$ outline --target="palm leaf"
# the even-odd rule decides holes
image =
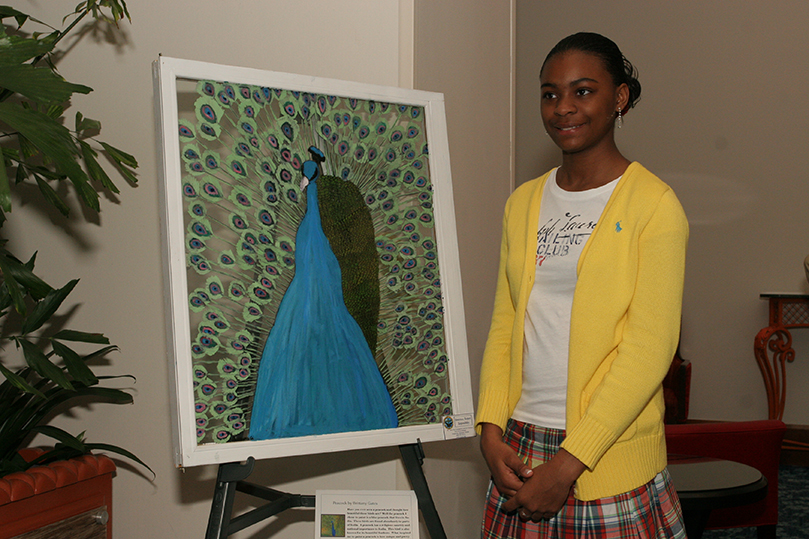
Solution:
[[[0,207],[5,212],[10,212],[11,210],[10,188],[8,176],[6,169],[5,162],[3,162],[0,168]]]
[[[5,289],[8,292],[17,312],[24,316],[27,312],[27,308],[25,302],[24,297],[15,278],[12,266],[13,266],[9,258],[0,254],[0,271],[2,271]]]
[[[107,153],[107,154],[114,162],[119,172],[130,182],[137,185],[138,179],[128,168],[137,168],[138,166],[137,160],[131,155],[103,142],[100,143]]]
[[[69,208],[50,185],[39,175],[35,173],[35,179],[40,191],[47,202],[54,206],[63,216],[67,217],[69,214]],[[21,170],[24,167],[20,166],[17,170]]]
[[[79,280],[75,278],[62,288],[51,291],[45,298],[38,302],[30,314],[25,320],[22,326],[21,333],[27,334],[39,329],[58,309],[66,298],[71,292]]]
[[[91,370],[85,363],[82,357],[76,352],[70,348],[56,340],[52,340],[52,344],[54,352],[63,359],[69,374],[77,381],[89,386],[94,385],[98,383],[98,379]]]
[[[5,38],[0,41],[0,63],[4,68],[10,66],[20,64],[36,57],[39,57],[52,51],[53,45],[44,40],[33,39],[6,35],[5,29],[0,25],[0,34]],[[5,19],[4,12],[0,12],[0,16]],[[0,6],[0,8],[5,8],[8,6]]]
[[[0,477],[11,473],[23,471],[29,468],[30,466],[18,453],[14,453],[7,458],[0,459]]]
[[[0,71],[0,86],[37,102],[44,103],[59,103],[69,100],[73,93],[87,94],[92,91],[91,87],[69,83],[48,68],[38,68],[28,64],[20,64],[16,65],[3,65]]]
[[[52,381],[62,388],[73,390],[73,386],[65,375],[64,371],[52,363],[42,351],[35,345],[26,339],[20,337],[15,340],[22,348],[24,357],[29,366],[42,377]]]
[[[82,387],[76,390],[68,390],[58,387],[45,391],[45,400],[27,401],[27,405],[15,407],[17,410],[0,423],[0,461],[10,450],[15,451],[26,438],[32,429],[43,422],[53,409],[75,398],[84,397],[94,397],[99,400],[120,404],[125,404],[133,402],[132,396],[126,392],[116,389],[94,386],[92,387]]]
[[[91,333],[72,330],[61,330],[52,337],[55,339],[77,342],[81,342],[97,344],[109,344],[109,340],[102,333]]]
[[[100,131],[101,127],[101,123],[99,121],[84,117],[81,112],[76,112],[75,125],[76,132],[82,136],[87,136],[87,131]]]
[[[80,197],[87,206],[96,211],[100,210],[98,193],[90,186],[88,177],[79,165],[77,159],[79,152],[68,129],[47,115],[35,110],[28,109],[16,103],[0,103],[0,119],[20,134],[51,160],[58,171],[66,175],[74,185]]]
[[[93,179],[100,182],[104,187],[114,193],[118,194],[120,191],[114,184],[108,175],[99,164],[96,158],[97,154],[90,146],[90,145],[83,141],[79,141],[83,157],[89,176]]]
[[[0,20],[11,17],[13,17],[16,19],[18,26],[22,26],[29,17],[28,15],[10,7],[11,6],[0,6]]]
[[[47,296],[54,289],[32,272],[33,265],[29,260],[29,264],[24,264],[14,257],[4,249],[0,248],[0,268],[3,272],[3,277],[7,279],[11,276],[14,281],[25,287],[27,291],[36,302]],[[13,294],[13,291],[8,291]]]
[[[48,425],[39,425],[31,429],[32,431],[37,432],[57,440],[68,447],[83,453],[85,452],[85,448],[83,442],[78,438],[60,428]]]
[[[144,462],[131,452],[118,446],[104,443],[85,443],[85,447],[90,451],[97,450],[106,451],[119,454],[137,462],[146,468],[155,476],[155,472]]]
[[[9,370],[0,363],[0,372],[6,379],[9,384],[18,389],[27,393],[31,393],[39,397],[44,399],[44,394],[40,391],[29,384],[25,379],[25,378]],[[0,393],[0,405],[4,399],[5,400],[4,396]]]

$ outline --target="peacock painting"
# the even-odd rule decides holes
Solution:
[[[197,443],[205,444],[382,429],[435,423],[452,413],[440,275],[438,263],[424,107],[212,80],[185,81],[179,124],[187,279]]]

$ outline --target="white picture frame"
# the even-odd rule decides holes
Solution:
[[[433,441],[475,435],[470,426],[473,411],[448,145],[443,94],[177,59],[161,56],[154,64],[156,112],[161,158],[161,194],[166,310],[172,395],[172,411],[175,445],[174,457],[178,466],[191,466],[280,457]],[[183,192],[185,179],[198,163],[189,163],[188,154],[195,154],[181,138],[180,122],[192,112],[200,98],[188,95],[191,89],[208,90],[203,81],[208,81],[222,93],[247,88],[266,93],[268,89],[276,95],[307,95],[313,100],[320,96],[336,97],[336,102],[360,104],[373,110],[376,104],[407,107],[416,114],[423,109],[424,135],[429,142],[429,152],[422,148],[428,185],[423,196],[433,220],[435,268],[437,279],[432,290],[439,305],[441,327],[439,345],[446,368],[441,378],[432,378],[437,389],[450,395],[449,420],[441,414],[425,417],[423,424],[417,422],[418,414],[408,412],[408,423],[392,428],[264,439],[247,439],[241,430],[222,443],[209,440],[207,431],[201,435],[198,422],[207,421],[195,408],[207,405],[199,399],[200,386],[194,380],[200,360],[192,350],[195,328],[189,300],[195,285],[189,281],[197,278],[191,268],[188,243],[189,211]],[[299,109],[296,134],[324,127],[312,114],[305,121]],[[385,303],[385,294],[394,294],[381,284],[380,320],[393,306]],[[402,396],[408,391],[394,388],[390,397],[413,404]],[[391,378],[410,376],[390,370],[387,380],[390,390]],[[300,177],[296,177],[288,189],[292,195]],[[390,341],[392,329],[381,335]],[[249,397],[239,396],[240,402],[247,402]],[[221,427],[239,426],[238,421]],[[255,376],[255,359],[250,376]],[[250,99],[244,96],[243,108]]]

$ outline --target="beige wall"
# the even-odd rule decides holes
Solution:
[[[511,108],[512,82],[511,58],[512,44],[512,2],[483,0],[454,0],[450,1],[418,0],[416,4],[415,83],[417,88],[434,90],[445,94],[452,173],[473,391],[477,393],[480,364],[491,315],[496,277],[501,229],[502,210],[512,186],[510,141],[514,114]],[[479,452],[477,438],[426,446],[425,472],[433,490],[436,504],[450,538],[478,537],[488,473]]]
[[[538,112],[538,70],[548,50],[562,37],[581,30],[598,32],[613,38],[639,70],[643,89],[642,99],[616,137],[627,158],[640,161],[676,189],[691,224],[684,302],[682,353],[694,363],[690,410],[693,418],[730,419],[767,418],[766,396],[752,349],[754,335],[767,323],[767,304],[758,297],[762,291],[809,293],[801,262],[809,252],[809,134],[806,89],[809,84],[809,4],[799,0],[772,2],[741,1],[677,2],[616,1],[596,3],[576,0],[560,3],[517,1],[517,114],[516,173],[518,184],[559,163],[557,153],[543,133]],[[785,422],[809,424],[809,331],[794,331],[797,360],[788,366],[788,393]]]
[[[133,24],[123,23],[119,34],[82,37],[58,66],[67,79],[94,87],[92,98],[77,97],[73,104],[86,115],[103,121],[103,138],[138,156],[140,184],[102,202],[102,213],[90,224],[63,220],[25,196],[16,198],[12,223],[3,229],[12,239],[15,252],[26,257],[39,248],[38,269],[46,280],[59,285],[76,276],[82,279],[71,298],[79,304],[70,313],[69,327],[105,332],[121,349],[100,372],[104,374],[130,373],[137,377],[133,406],[91,405],[57,421],[71,431],[87,430],[88,439],[123,445],[148,462],[158,475],[152,483],[123,464],[114,482],[115,538],[203,537],[217,468],[210,466],[180,471],[173,468],[158,202],[158,166],[154,123],[151,63],[160,55],[357,81],[445,92],[470,346],[475,381],[492,301],[501,208],[510,187],[510,3],[452,1],[362,0],[243,0],[228,2],[211,0],[129,1]],[[259,463],[251,480],[293,492],[313,493],[315,489],[407,489],[395,447],[329,455],[279,459]],[[428,478],[449,537],[474,537],[479,522],[486,479],[475,439],[457,442],[426,444]],[[312,535],[312,511],[296,509],[238,536],[298,538]],[[15,6],[57,26],[76,0],[18,0]],[[54,228],[47,221],[65,225],[66,233]]]

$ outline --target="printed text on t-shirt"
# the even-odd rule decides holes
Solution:
[[[591,234],[597,223],[593,221],[584,220],[580,221],[581,215],[567,212],[564,219],[552,219],[538,228],[536,264],[541,266],[545,260],[558,256],[566,256],[570,251],[570,246],[583,244]]]

